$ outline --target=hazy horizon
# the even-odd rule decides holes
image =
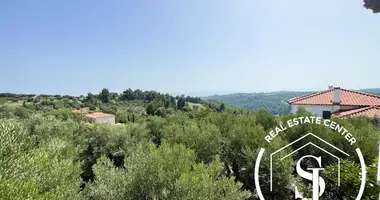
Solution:
[[[268,91],[257,91],[259,92],[251,91],[235,91],[237,92],[231,91],[232,92],[224,91],[214,91],[216,92],[210,91],[196,92],[182,93],[164,92],[156,90],[158,92],[166,94],[166,93],[173,96],[178,96],[182,95],[189,96],[205,97],[219,95],[226,95],[239,94],[244,93],[244,94],[265,93],[286,92],[309,92],[322,91],[327,89],[328,87],[324,88],[323,88],[316,90],[288,90]],[[8,91],[6,92],[0,91],[0,93],[5,93],[26,94],[47,95],[67,95],[78,96],[82,95],[86,96],[86,95],[91,92],[81,94],[77,94],[57,93],[32,93],[34,92],[28,93],[20,93]],[[379,89],[380,91],[380,87],[378,88],[344,88],[342,89],[355,90],[364,90]],[[98,90],[100,91],[92,92],[90,93],[97,94],[104,88],[102,88]],[[122,93],[124,91],[114,91],[110,90],[110,92]],[[134,90],[137,89],[141,89],[139,88],[130,88]]]

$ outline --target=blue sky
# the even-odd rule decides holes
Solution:
[[[240,0],[236,1],[224,0],[141,0],[137,1],[121,0],[72,0],[62,1],[40,0],[14,0],[0,2],[0,92],[71,94],[75,95],[99,92],[103,87],[119,93],[128,88],[174,93],[199,94],[241,92],[263,92],[283,90],[317,90],[326,89],[329,84],[351,89],[380,87],[379,80],[380,16],[364,9],[362,0],[315,0],[306,2],[302,0]]]

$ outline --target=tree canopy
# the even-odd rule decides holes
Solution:
[[[364,7],[368,9],[370,9],[374,12],[372,13],[379,13],[380,11],[380,0],[364,0]]]
[[[133,91],[134,98],[130,100],[125,96],[133,90],[126,90],[120,96],[103,89],[98,95],[90,93],[86,96],[75,97],[65,96],[34,96],[32,100],[28,101],[29,96],[16,95],[0,104],[0,196],[5,199],[179,199],[258,199],[254,182],[254,165],[261,146],[269,152],[277,150],[307,132],[312,132],[349,153],[355,154],[343,137],[328,128],[312,124],[305,124],[286,130],[271,145],[263,139],[275,126],[295,117],[312,115],[301,108],[297,114],[290,114],[278,117],[265,110],[252,111],[233,107],[213,101],[194,104],[185,96],[174,97],[153,92]],[[375,180],[379,131],[379,118],[333,119],[354,133],[368,167],[367,184],[363,199],[373,199],[380,191]],[[293,174],[295,161],[299,158],[297,153],[279,162],[274,163],[274,192],[269,192],[268,181],[270,164],[267,156],[263,159],[260,168],[260,181],[265,198],[279,200],[294,199],[293,184],[298,185],[306,193],[310,183]],[[342,159],[342,186],[338,188],[335,182],[337,167],[335,160],[324,156],[326,166],[323,176],[327,184],[325,198],[330,199],[338,199],[347,194],[354,194],[358,192],[359,161],[353,157]],[[115,115],[118,125],[96,124],[89,123],[83,115],[71,111],[76,108],[86,108],[94,105],[94,111],[106,111]],[[323,156],[323,152],[312,148],[304,148],[300,153],[311,153]],[[302,144],[293,144],[292,150],[298,149]],[[313,163],[304,163],[308,166]]]

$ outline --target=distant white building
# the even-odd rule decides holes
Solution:
[[[94,113],[86,114],[85,116],[88,118],[89,122],[94,123],[102,123],[114,125],[115,123],[115,116],[111,114],[108,114],[100,112],[96,112]]]
[[[316,92],[301,96],[290,99],[287,101],[291,106],[291,113],[295,114],[300,107],[304,107],[308,111],[320,117],[326,118],[330,118],[332,116],[336,117],[343,118],[354,116],[367,116],[369,117],[380,116],[380,96],[375,95],[361,92],[353,91],[342,89],[338,87],[329,86],[328,90],[320,92]]]

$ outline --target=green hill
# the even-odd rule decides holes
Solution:
[[[361,89],[360,91],[373,94],[378,95],[380,96],[380,88],[373,88],[371,89]]]
[[[224,95],[216,95],[204,97],[205,100],[216,100],[232,106],[240,107],[253,110],[258,110],[262,109],[267,110],[273,114],[277,114],[281,115],[286,114],[290,112],[290,107],[286,101],[291,98],[309,93],[311,92],[282,91],[276,91],[278,92],[260,93],[239,93]],[[376,88],[372,89],[363,89],[359,91],[370,93],[376,95],[380,95],[380,88]]]

